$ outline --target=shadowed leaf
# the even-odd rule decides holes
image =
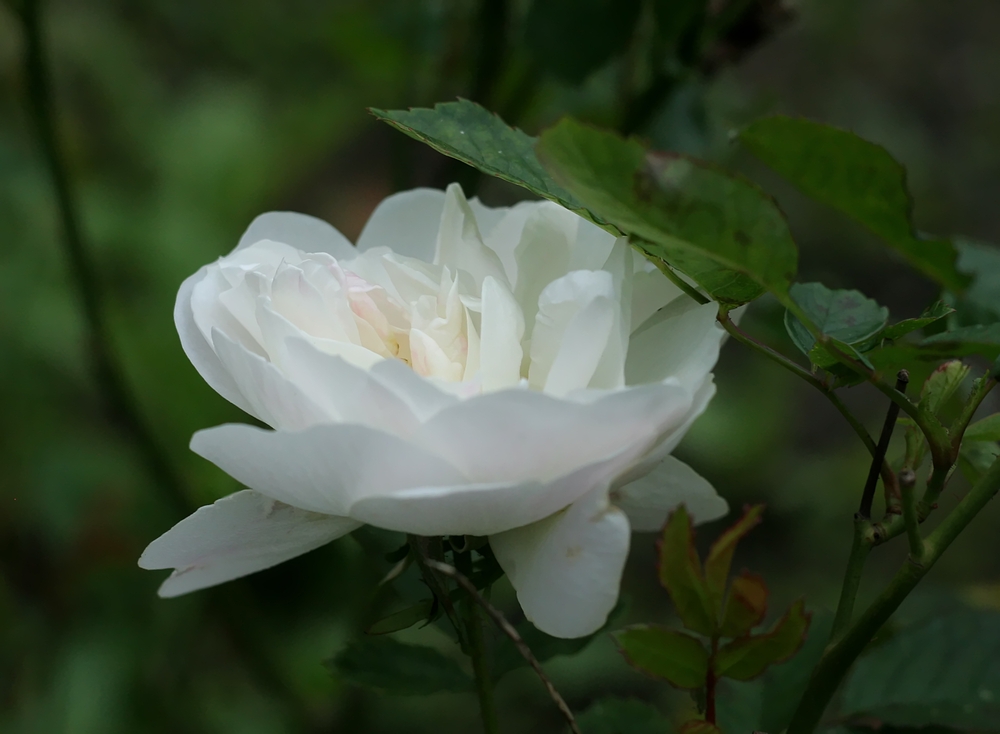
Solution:
[[[956,268],[957,252],[951,242],[941,239],[929,240],[916,237],[911,219],[912,201],[907,186],[905,169],[883,147],[865,140],[848,131],[804,119],[774,116],[755,121],[742,131],[740,139],[753,154],[809,196],[844,213],[871,231],[903,256],[911,265],[950,290],[960,293],[967,287],[971,279]]]
[[[685,633],[656,626],[641,625],[628,628],[615,633],[614,637],[630,665],[650,675],[666,680],[674,686],[683,689],[695,689],[704,686],[708,670],[709,653],[701,641]]]
[[[734,553],[738,544],[747,533],[760,523],[764,505],[746,506],[743,516],[734,524],[720,535],[712,545],[705,560],[704,573],[706,586],[715,604],[716,614],[721,613],[723,599]]]
[[[686,628],[711,637],[716,627],[714,608],[703,576],[700,562],[693,543],[694,535],[690,517],[682,504],[671,514],[663,530],[658,553],[659,579],[670,595],[679,617]]]
[[[745,635],[762,622],[767,610],[768,589],[761,576],[744,572],[731,581],[720,630],[722,635],[728,637],[740,637]]]

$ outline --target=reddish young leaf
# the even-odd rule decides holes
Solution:
[[[782,619],[767,634],[737,638],[719,649],[715,659],[715,674],[720,677],[727,677],[739,680],[749,680],[761,674],[772,664],[786,660],[797,652],[805,637],[810,622],[811,614],[805,612],[804,603],[800,600],[793,605]]]
[[[731,582],[720,629],[721,634],[726,637],[741,637],[748,634],[751,629],[763,621],[767,607],[768,589],[762,577],[758,575],[744,571]]]
[[[717,616],[703,576],[700,562],[693,543],[694,534],[690,517],[682,504],[670,516],[663,530],[658,553],[660,581],[669,593],[679,617],[686,628],[707,636],[715,634],[717,623]]]
[[[743,516],[713,543],[706,559],[704,574],[705,582],[718,614],[722,614],[722,604],[725,594],[726,583],[735,549],[741,539],[754,527],[759,523],[765,505],[757,505],[745,508]]]
[[[630,665],[650,675],[664,679],[677,688],[695,689],[705,685],[708,669],[709,653],[701,641],[683,632],[650,625],[638,625],[615,633],[614,637]]]

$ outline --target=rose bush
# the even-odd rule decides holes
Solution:
[[[411,534],[487,536],[529,619],[544,632],[561,637],[581,636],[599,629],[614,605],[632,530],[656,530],[680,501],[699,522],[725,514],[726,504],[695,471],[669,455],[715,392],[711,374],[722,338],[714,304],[698,305],[619,239],[551,202],[528,202],[497,210],[465,198],[457,184],[444,191],[420,189],[391,196],[376,208],[355,246],[323,221],[293,213],[268,213],[254,220],[234,251],[184,281],[174,314],[183,348],[201,375],[220,394],[274,430],[231,423],[195,433],[190,447],[250,488],[198,510],[151,544],[139,560],[143,569],[175,568],[160,590],[162,596],[179,595],[273,566],[350,532],[364,523]]]

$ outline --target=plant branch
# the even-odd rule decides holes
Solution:
[[[830,636],[830,640],[835,640],[850,626],[866,560],[874,544],[872,537],[872,526],[870,520],[857,512],[854,517],[854,532],[850,554],[846,568],[834,621]]]
[[[880,471],[885,464],[887,452],[900,410],[898,403],[894,402],[890,404],[871,465],[860,503],[859,514],[870,521],[875,492]],[[904,369],[898,373],[895,389],[904,394],[909,380],[909,373]],[[890,484],[886,482],[887,490]]]
[[[914,488],[916,481],[916,473],[910,469],[904,469],[899,476],[899,485],[901,496],[904,525],[908,538],[910,553],[915,559],[919,560],[923,558],[925,548],[919,529],[919,521],[916,508],[916,501],[914,495]]]
[[[758,341],[740,329],[732,320],[727,310],[720,310],[718,321],[727,332],[737,341],[754,350],[791,372],[821,392],[845,418],[873,458],[877,455],[877,447],[867,430],[840,399],[835,392],[810,372],[774,349]],[[888,484],[893,481],[891,469],[883,457],[880,470],[883,481]]]
[[[506,618],[503,613],[482,596],[471,581],[452,566],[434,561],[426,561],[429,566],[440,573],[455,580],[486,613],[503,633],[511,640],[527,663],[532,667],[545,687],[549,695],[566,720],[573,734],[580,734],[574,715],[545,672],[540,663],[514,627]]]
[[[813,734],[830,700],[850,666],[911,591],[942,555],[958,535],[1000,490],[1000,459],[998,459],[940,525],[924,540],[922,560],[910,556],[889,584],[844,635],[827,649],[814,671],[787,730],[787,734]]]

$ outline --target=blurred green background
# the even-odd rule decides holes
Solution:
[[[354,238],[379,199],[400,188],[460,181],[490,204],[512,203],[520,191],[479,177],[370,118],[364,108],[426,106],[460,96],[472,97],[533,134],[566,113],[640,135],[657,145],[717,160],[750,173],[779,197],[803,251],[800,279],[859,289],[890,307],[895,318],[914,316],[936,296],[935,289],[861,231],[782,186],[730,143],[730,131],[761,113],[781,110],[844,126],[882,144],[907,165],[921,229],[1000,242],[1000,6],[993,0],[804,0],[788,9],[776,0],[701,2],[569,0],[215,0],[64,0],[47,3],[43,22],[56,84],[58,126],[117,355],[142,414],[178,475],[186,504],[195,507],[237,489],[231,478],[186,450],[194,430],[244,418],[200,379],[181,351],[172,323],[173,298],[182,278],[233,247],[250,218],[265,210],[292,209],[323,217]],[[158,600],[159,573],[139,571],[135,562],[145,545],[181,517],[151,473],[134,431],[110,407],[93,376],[88,335],[61,241],[52,187],[24,105],[23,38],[13,12],[0,4],[0,640],[0,731],[27,734],[409,732],[470,732],[478,729],[473,696],[386,697],[338,682],[320,664],[396,602],[393,590],[376,586],[387,564],[372,548],[385,537],[347,538],[267,572],[178,600]],[[850,541],[852,516],[867,469],[866,452],[821,395],[732,342],[722,351],[717,399],[678,452],[738,507],[742,502],[767,502],[766,521],[741,548],[737,563],[764,573],[774,591],[774,609],[805,593],[812,608],[832,607]],[[909,613],[957,596],[996,605],[1000,568],[996,505],[985,512],[931,573]],[[575,710],[608,693],[639,696],[668,708],[678,697],[627,667],[607,638],[578,657],[553,661],[552,676]],[[556,732],[560,718],[529,671],[505,678],[498,691],[505,732]],[[652,621],[669,617],[666,595],[654,584],[652,535],[636,535],[624,585],[631,620]],[[744,327],[791,355],[778,307],[764,300],[752,305]],[[876,391],[858,386],[844,397],[875,433],[887,407]],[[874,553],[863,595],[901,559],[900,540]],[[445,637],[431,627],[406,638],[447,647]],[[496,597],[515,614],[508,587]]]

